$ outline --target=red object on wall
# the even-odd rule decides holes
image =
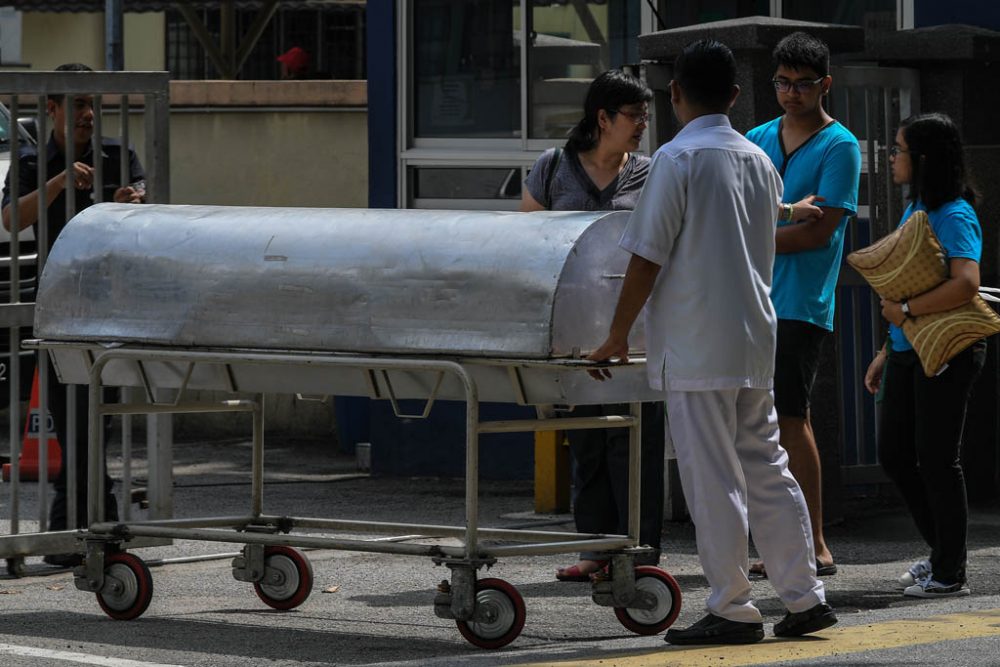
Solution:
[[[20,460],[20,480],[37,481],[39,477],[40,460],[39,455],[40,451],[39,434],[40,430],[39,383],[38,373],[36,367],[33,379],[28,413],[25,423]],[[59,473],[61,469],[61,449],[54,430],[54,422],[48,414],[48,432],[49,436],[47,453],[48,469],[48,480],[53,480]],[[9,481],[11,472],[11,464],[2,464],[2,481]]]

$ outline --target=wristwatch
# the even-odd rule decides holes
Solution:
[[[909,305],[907,300],[903,300],[901,303],[901,310],[905,317],[908,318],[912,317]]]

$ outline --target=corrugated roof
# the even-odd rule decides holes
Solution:
[[[9,6],[22,11],[51,12],[103,12],[105,8],[105,0],[5,0],[0,6]],[[123,8],[125,12],[157,12],[175,8],[180,2],[168,0],[122,0]],[[283,8],[297,8],[302,9],[317,8],[341,5],[366,5],[365,0],[281,0],[279,4]],[[221,0],[189,0],[188,4],[197,9],[217,9],[221,5]],[[265,3],[260,0],[236,0],[234,4],[239,9],[258,9]]]

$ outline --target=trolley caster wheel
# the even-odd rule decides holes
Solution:
[[[526,610],[523,598],[514,586],[500,579],[489,578],[476,581],[476,615],[487,619],[483,621],[456,621],[459,631],[466,640],[479,648],[496,649],[507,645],[519,636],[525,623]]]
[[[681,592],[678,584],[666,571],[654,566],[640,566],[635,569],[636,588],[656,597],[656,606],[651,609],[637,609],[622,607],[615,607],[616,617],[625,628],[639,635],[654,635],[664,631],[675,622],[681,607]]]
[[[14,557],[6,559],[6,567],[8,575],[15,578],[20,578],[26,575],[27,569],[24,557]]]
[[[105,558],[104,585],[96,594],[99,605],[108,616],[117,620],[132,620],[143,614],[151,602],[153,591],[153,582],[149,569],[142,559],[132,554],[124,552],[108,553]]]
[[[299,606],[308,598],[313,586],[313,572],[310,562],[299,549],[285,546],[267,546],[264,552],[265,575],[262,580],[254,583],[255,592],[264,603],[277,610],[289,610]]]

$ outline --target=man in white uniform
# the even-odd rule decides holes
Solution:
[[[772,584],[789,612],[774,627],[775,636],[799,636],[827,628],[838,620],[826,601],[823,583],[816,579],[812,533],[803,494],[787,467],[787,455],[779,444],[772,390],[777,320],[770,296],[781,180],[766,154],[731,128],[728,113],[740,90],[735,84],[736,63],[730,50],[718,41],[703,40],[687,46],[677,61],[671,88],[672,105],[684,129],[654,154],[649,178],[619,245],[632,254],[608,339],[589,359],[628,361],[628,332],[648,298],[646,329],[649,382],[653,388],[665,390],[669,426],[676,453],[686,501],[696,527],[699,556],[711,589],[706,616],[688,628],[668,631],[665,640],[673,644],[738,644],[758,642],[764,635],[761,613],[750,598],[748,528],[752,531]],[[599,379],[611,376],[607,369],[590,373]]]

